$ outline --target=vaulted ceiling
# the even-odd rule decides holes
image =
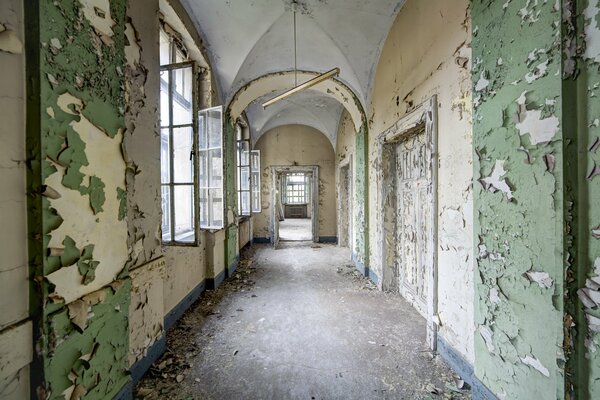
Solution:
[[[204,40],[209,59],[216,77],[220,97],[225,105],[229,104],[236,92],[255,79],[267,74],[293,70],[294,58],[292,0],[181,0]],[[337,66],[342,70],[338,79],[350,88],[364,107],[368,104],[378,59],[389,30],[404,0],[298,0],[297,27],[297,47],[298,69],[323,73]],[[343,108],[338,102],[316,91],[308,91],[263,110],[259,103],[272,96],[264,96],[249,105],[246,111],[255,141],[268,130],[281,125],[292,123],[309,125],[318,129],[328,136],[334,145],[338,122]],[[295,84],[290,75],[290,89]]]

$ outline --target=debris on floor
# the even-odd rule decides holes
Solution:
[[[425,322],[412,307],[397,295],[382,293],[352,265],[338,260],[349,258],[339,247],[326,245],[317,250],[301,243],[275,250],[269,246],[255,246],[243,252],[236,274],[214,291],[207,291],[167,334],[167,351],[151,368],[134,391],[135,399],[158,400],[248,399],[252,398],[315,399],[336,398],[363,399],[465,400],[470,398],[469,386],[449,369],[440,356],[427,351],[425,343]],[[370,365],[368,372],[363,370],[364,362]]]

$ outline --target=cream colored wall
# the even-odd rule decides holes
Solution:
[[[413,107],[437,94],[439,103],[438,124],[439,148],[438,225],[438,266],[440,335],[469,361],[473,361],[473,252],[472,169],[472,144],[470,58],[470,32],[467,0],[408,0],[400,12],[390,31],[379,61],[369,111],[369,205],[378,204],[377,182],[378,176],[376,137]],[[375,207],[370,206],[370,267],[381,277],[381,257],[379,246],[372,245],[381,241],[381,221]]]
[[[271,175],[270,166],[313,165],[318,165],[320,181],[319,186],[319,236],[336,236],[337,227],[336,222],[335,166],[335,155],[330,141],[326,136],[314,128],[302,125],[287,125],[273,129],[262,135],[254,147],[261,152],[261,162],[262,174],[261,178],[262,206],[262,213],[254,215],[254,237],[266,238],[270,236],[269,228],[271,211]]]
[[[340,186],[339,188],[340,181],[339,177],[340,165],[344,165],[351,160],[352,184],[355,178],[356,164],[355,148],[356,130],[351,115],[344,109],[340,117],[336,139],[336,190],[339,194]],[[357,252],[358,246],[356,238],[352,238],[353,240],[348,244],[353,254]],[[352,222],[357,220],[357,207],[352,203]],[[340,207],[348,207],[348,205],[338,204],[338,216]],[[352,192],[352,202],[356,203]]]
[[[0,235],[0,252],[3,256],[0,265],[0,398],[9,400],[29,398],[29,366],[32,356],[32,331],[31,324],[26,322],[29,302],[26,207],[25,122],[25,66],[23,20],[23,2],[19,0],[5,0],[0,3],[0,62],[3,72],[0,76],[0,109],[2,113],[0,129],[0,209],[2,228]]]
[[[251,227],[252,223],[250,219],[249,219],[239,224],[238,246],[240,250],[251,240]]]

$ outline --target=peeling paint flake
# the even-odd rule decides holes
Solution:
[[[79,0],[82,6],[82,10],[85,17],[96,31],[104,36],[103,41],[107,44],[111,42],[114,35],[113,28],[115,22],[112,18],[110,12],[110,4],[109,0]]]
[[[511,189],[505,179],[501,178],[508,172],[504,168],[505,160],[496,160],[496,162],[492,172],[490,176],[480,179],[480,181],[486,190],[494,193],[498,191],[505,193],[508,200],[511,201],[513,198],[513,194]]]
[[[529,134],[531,142],[534,145],[550,142],[559,131],[559,119],[554,115],[547,118],[542,118],[542,110],[528,110],[526,104],[526,98],[527,90],[521,94],[521,96],[516,100],[519,107],[517,118],[518,122],[515,125],[521,136]]]
[[[548,377],[550,376],[549,371],[538,359],[530,355],[527,355],[526,357],[520,358],[523,363],[535,369],[545,376]]]
[[[586,21],[585,28],[585,41],[586,39],[585,56],[588,59],[592,59],[596,62],[600,62],[600,28],[598,25],[597,17],[600,12],[599,4],[599,0],[589,0],[587,8],[584,10],[583,14]]]
[[[552,287],[554,283],[552,279],[548,273],[535,271],[530,270],[524,274],[530,282],[537,283],[541,289],[542,288],[548,289]]]
[[[22,54],[23,50],[23,44],[17,33],[13,30],[7,29],[4,25],[0,24],[0,51],[2,51],[14,54]]]

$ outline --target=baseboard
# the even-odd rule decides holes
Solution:
[[[269,237],[257,237],[253,238],[253,243],[260,244],[270,244],[271,242],[271,238]]]
[[[227,267],[226,272],[226,278],[228,278],[232,277],[235,273],[239,264],[240,256],[238,255],[235,260],[231,265]]]
[[[368,272],[365,266],[362,262],[357,259],[357,255],[354,253],[353,253],[351,258],[354,263],[357,270],[363,275],[367,276]]]
[[[475,376],[472,365],[467,362],[457,351],[448,344],[445,341],[440,335],[438,335],[437,346],[437,352],[458,375],[467,383],[471,386],[471,394],[473,400],[498,400],[496,396]]]
[[[127,382],[115,397],[113,397],[113,400],[132,400],[133,398],[133,389],[134,385],[132,381]]]
[[[337,236],[320,236],[319,239],[319,243],[332,243],[337,244],[338,242],[338,240]]]
[[[199,299],[202,294],[206,289],[208,285],[208,279],[204,280],[195,288],[181,301],[166,315],[164,319],[164,323],[165,331],[170,330],[173,326],[194,303]]]
[[[226,270],[222,270],[218,275],[213,278],[207,278],[206,281],[206,289],[209,290],[214,290],[218,288],[223,282],[225,280],[226,274]]]
[[[375,285],[379,285],[380,281],[379,277],[372,269],[368,268],[366,268],[366,272],[365,274]]]
[[[130,369],[133,386],[137,384],[152,365],[155,362],[160,358],[166,349],[166,337],[163,333],[163,336],[150,347],[147,351],[146,355],[141,359],[136,362]]]

